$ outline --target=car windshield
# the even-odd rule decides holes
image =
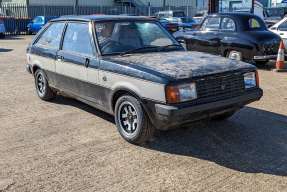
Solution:
[[[39,23],[43,22],[43,21],[42,17],[36,17],[33,19],[33,23]]]
[[[130,22],[118,22],[115,21],[111,22],[102,22],[96,23],[96,30],[98,42],[102,55],[123,54],[130,53],[164,51],[174,50],[182,48],[175,39],[173,39],[171,35],[156,22],[134,21]]]

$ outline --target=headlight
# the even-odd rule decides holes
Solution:
[[[192,84],[185,84],[174,86],[167,86],[166,90],[166,94],[167,102],[170,103],[178,103],[193,100],[197,98],[196,84],[194,83],[190,83]]]
[[[245,89],[248,89],[253,88],[257,86],[257,73],[255,72],[248,72],[250,73],[245,73],[244,76]]]

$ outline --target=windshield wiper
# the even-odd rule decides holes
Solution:
[[[162,49],[166,49],[172,47],[178,47],[182,48],[182,46],[178,44],[170,44],[168,45],[159,47]]]
[[[120,55],[123,55],[137,52],[142,50],[153,49],[158,49],[162,47],[158,46],[145,46],[143,47],[142,47],[134,49],[129,50],[121,53]]]

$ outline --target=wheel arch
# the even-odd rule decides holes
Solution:
[[[32,68],[32,74],[36,74],[34,73],[39,69],[40,69],[42,68],[38,65],[33,65]]]
[[[129,95],[135,97],[140,103],[144,111],[147,115],[147,116],[150,120],[153,125],[155,125],[156,124],[154,120],[153,115],[151,111],[145,103],[143,98],[137,93],[133,90],[129,88],[125,87],[120,87],[115,90],[114,91],[111,97],[111,109],[114,114],[115,112],[115,106],[117,101],[121,96],[125,95]]]
[[[114,113],[115,109],[115,106],[117,101],[121,96],[125,95],[129,95],[133,96],[139,100],[140,102],[141,103],[142,103],[142,99],[137,92],[129,88],[125,87],[117,87],[119,88],[115,89],[111,95],[111,108]]]

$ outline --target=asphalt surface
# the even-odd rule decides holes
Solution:
[[[261,101],[252,104],[244,108],[229,120],[222,122],[199,123],[189,127],[171,131],[158,133],[153,142],[143,147],[131,145],[124,141],[118,134],[112,117],[102,112],[77,101],[60,96],[52,102],[44,102],[37,98],[34,87],[33,77],[25,71],[25,49],[32,37],[21,36],[0,41],[0,191],[26,192],[35,191],[159,191],[245,191],[287,191],[287,73],[277,73],[270,71],[270,67],[265,67],[259,70],[264,96]]]

